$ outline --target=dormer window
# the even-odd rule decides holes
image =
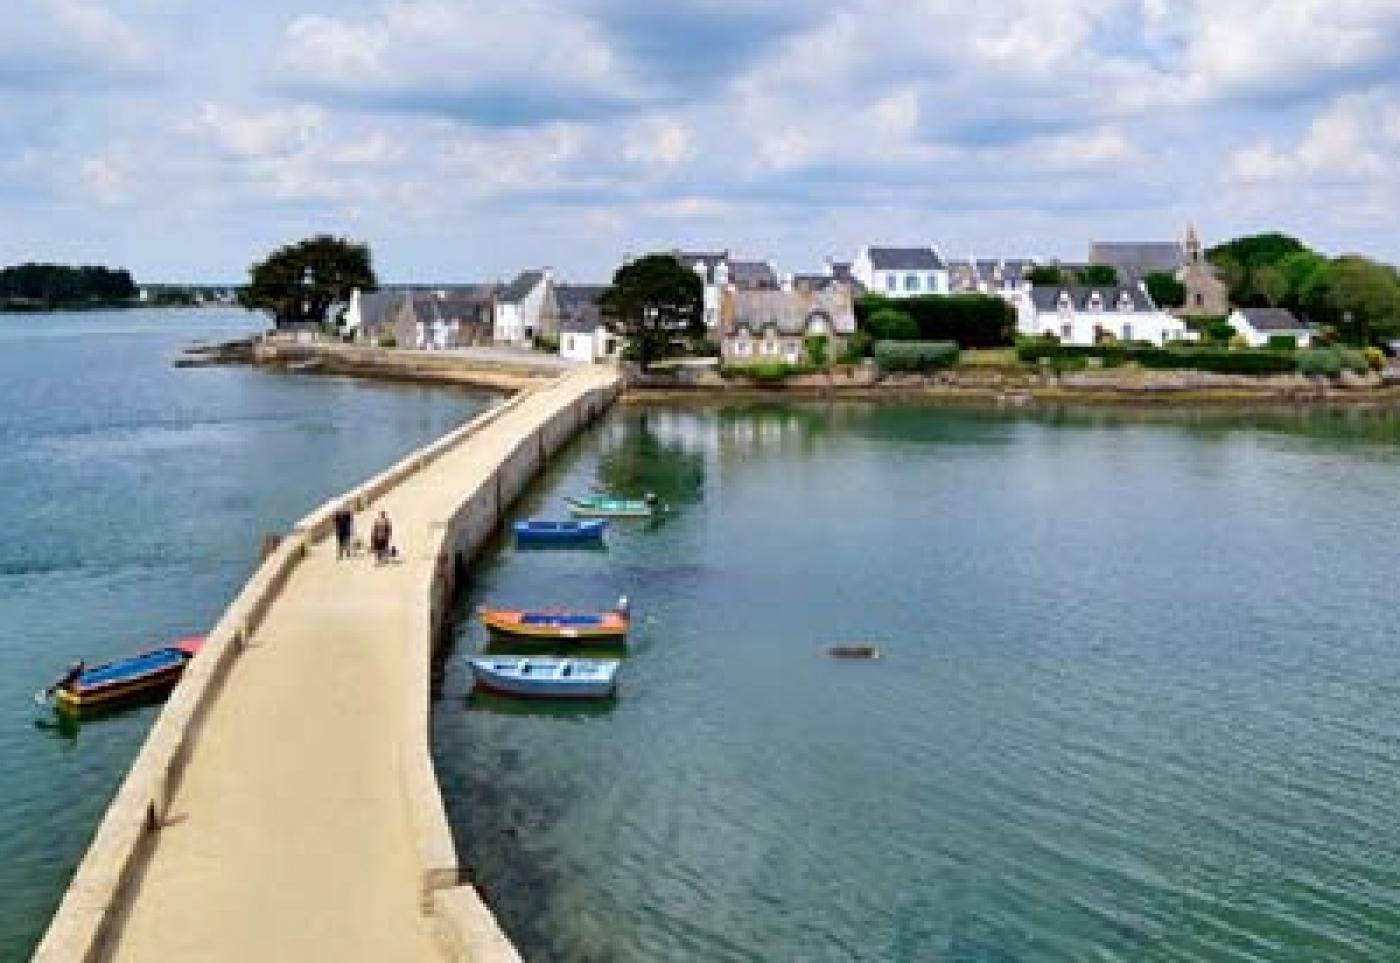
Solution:
[[[1118,310],[1126,312],[1132,312],[1134,308],[1133,298],[1129,292],[1125,291],[1120,293],[1118,301]]]
[[[1104,306],[1102,297],[1098,291],[1093,291],[1090,296],[1088,303],[1089,310],[1098,312],[1103,310]]]
[[[1057,304],[1058,308],[1061,312],[1070,313],[1073,309],[1073,303],[1068,291],[1061,291],[1059,295]]]

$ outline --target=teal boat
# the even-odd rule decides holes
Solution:
[[[570,497],[566,499],[571,515],[583,517],[642,518],[650,517],[660,509],[655,495],[648,494],[644,499],[636,500],[620,499],[603,496]]]

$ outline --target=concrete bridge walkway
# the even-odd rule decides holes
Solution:
[[[430,921],[420,909],[422,878],[400,767],[411,659],[426,658],[428,640],[405,638],[407,601],[433,578],[434,560],[424,553],[433,533],[527,436],[583,387],[596,387],[615,375],[589,368],[529,395],[481,431],[410,477],[357,517],[357,535],[367,540],[370,521],[383,507],[392,519],[403,562],[378,566],[366,555],[337,562],[332,538],[313,544],[234,665],[211,710],[130,904],[119,921],[114,957],[133,961],[406,961],[442,958]]]

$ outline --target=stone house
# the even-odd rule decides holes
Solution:
[[[776,269],[772,262],[734,259],[728,249],[714,252],[700,252],[672,251],[674,257],[700,277],[704,286],[703,303],[703,317],[707,330],[714,330],[719,324],[723,292],[730,286],[744,290],[776,290],[780,285]]]
[[[977,293],[1000,296],[1007,300],[1014,301],[1031,286],[1026,274],[1038,263],[1031,258],[997,259],[981,259],[972,258],[965,260],[952,260],[948,262],[949,282],[949,292],[955,294]]]
[[[1205,259],[1203,249],[1194,225],[1189,224],[1184,241],[1142,242],[1096,242],[1090,246],[1089,264],[1114,266],[1120,284],[1135,284],[1154,272],[1168,274],[1180,281],[1186,289],[1185,303],[1175,313],[1184,316],[1225,316],[1229,310],[1229,294],[1227,286],[1220,280],[1214,267]]]
[[[721,355],[724,363],[734,365],[768,362],[801,363],[805,358],[807,337],[823,336],[828,339],[827,357],[835,358],[843,348],[845,340],[857,329],[851,287],[838,283],[815,290],[797,287],[787,290],[746,290],[731,288],[726,291],[722,308]]]

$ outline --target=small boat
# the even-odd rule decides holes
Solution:
[[[874,645],[843,645],[833,646],[828,649],[828,653],[831,657],[841,659],[860,659],[875,660],[881,657],[880,650]]]
[[[537,698],[603,699],[615,693],[618,660],[566,659],[535,657],[512,657],[508,658],[473,658],[468,660],[477,688],[506,695]]]
[[[515,522],[513,528],[518,545],[543,546],[591,544],[601,541],[607,524],[605,519],[591,519],[579,521],[564,521],[530,520]]]
[[[630,614],[628,601],[624,596],[613,610],[599,613],[587,613],[501,609],[482,606],[479,612],[483,624],[493,633],[521,640],[552,641],[557,640],[584,643],[616,643],[625,637],[630,626]]]
[[[565,498],[572,515],[585,517],[640,518],[649,518],[660,509],[655,495],[649,494],[644,499],[634,500],[613,498],[601,495],[577,496]]]
[[[47,690],[47,695],[59,710],[76,713],[100,708],[166,691],[178,682],[186,666],[203,645],[204,637],[191,637],[126,658],[91,667],[80,661],[71,666],[67,673]]]

